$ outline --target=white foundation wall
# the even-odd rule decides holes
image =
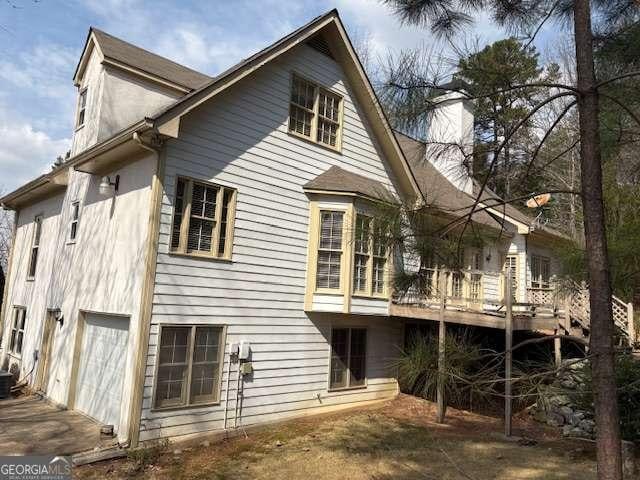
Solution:
[[[73,171],[66,192],[23,209],[19,213],[11,274],[7,284],[8,291],[6,312],[4,321],[3,352],[8,361],[19,365],[23,376],[32,372],[26,379],[33,385],[37,368],[33,352],[41,348],[43,328],[48,309],[60,308],[63,318],[63,324],[56,323],[54,330],[47,393],[51,400],[62,405],[68,405],[70,380],[75,338],[80,311],[126,315],[129,319],[129,331],[123,397],[123,412],[128,412],[129,405],[147,241],[151,180],[156,168],[156,157],[150,154],[109,174],[120,175],[119,193],[113,198],[100,196],[98,192],[99,177]],[[10,355],[8,351],[13,306],[24,306],[27,310],[23,351],[20,359]],[[26,280],[35,216],[40,214],[44,217],[36,275],[33,281]],[[72,244],[68,242],[71,203],[78,199],[81,203],[77,241]],[[126,439],[129,415],[123,415],[118,431],[120,440]]]
[[[228,405],[225,401],[229,354],[225,355],[221,399],[219,405],[170,410],[153,410],[153,395],[160,324],[189,324],[204,323],[227,325],[226,350],[232,342],[251,341],[254,371],[252,381],[244,384],[245,397],[239,422],[245,425],[291,417],[393,396],[398,392],[394,373],[389,367],[402,339],[400,322],[389,318],[325,313],[309,314],[304,313],[309,212],[309,201],[301,187],[333,165],[371,177],[394,189],[395,182],[359,107],[355,105],[340,67],[333,60],[306,46],[300,46],[183,118],[178,139],[168,142],[156,280],[140,435],[142,441],[222,429],[225,407],[233,422],[236,393],[235,371],[231,373]],[[219,261],[168,254],[176,175],[185,175],[238,189],[232,262]],[[290,79],[293,71],[344,95],[344,134],[341,154],[287,134]],[[369,328],[367,351],[367,388],[328,393],[330,328],[352,321]],[[361,309],[378,310],[377,299],[369,306],[358,304]]]

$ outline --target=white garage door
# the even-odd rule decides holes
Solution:
[[[77,384],[75,408],[104,424],[113,425],[116,432],[120,421],[121,400],[127,350],[128,332],[129,323],[128,318],[93,314],[87,314],[84,329]]]

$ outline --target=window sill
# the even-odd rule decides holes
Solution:
[[[368,385],[364,384],[366,385],[349,387],[330,388],[326,391],[329,393],[342,392],[346,392],[356,390],[363,390],[367,389]]]
[[[31,277],[27,277],[26,280],[28,282],[33,282],[35,280],[35,276],[29,276]]]
[[[68,240],[66,243],[66,245],[74,245],[76,244],[76,240]]]
[[[74,133],[79,131],[85,127],[86,123],[83,123],[83,124],[76,127],[74,131]]]
[[[208,408],[221,405],[221,401],[219,399],[218,401],[206,403],[186,405],[173,406],[163,407],[152,407],[150,411],[153,412],[161,412],[181,410],[189,410],[199,408]]]
[[[354,298],[366,299],[371,300],[389,300],[391,296],[387,295],[372,295],[357,293],[355,293],[351,295]]]
[[[343,296],[344,294],[341,290],[335,289],[316,289],[315,291],[314,289],[314,294],[325,295]]]
[[[304,141],[305,142],[319,147],[341,155],[342,153],[341,148],[335,147],[319,142],[315,141],[312,139],[294,131],[287,130],[287,134],[293,137]]]
[[[193,258],[211,261],[218,262],[229,263],[233,263],[232,258],[224,257],[216,257],[211,255],[194,253],[186,253],[173,251],[169,251],[167,255],[179,257]]]

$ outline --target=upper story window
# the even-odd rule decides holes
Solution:
[[[9,352],[15,355],[21,355],[23,343],[26,318],[26,309],[23,307],[14,307],[9,343]]]
[[[342,106],[342,97],[316,84],[293,74],[291,85],[290,113],[289,124],[289,131],[307,138],[310,140],[334,149],[339,149],[341,140]]]
[[[171,248],[172,252],[209,256],[217,258],[231,259],[235,210],[236,190],[206,182],[196,181],[184,178],[177,178],[172,229]]]
[[[34,230],[32,239],[32,243],[28,271],[28,279],[34,279],[37,267],[38,258],[41,239],[42,223],[42,217],[43,216],[39,215],[34,218]]]
[[[69,243],[75,243],[78,232],[79,215],[80,207],[80,201],[74,201],[71,205],[71,215],[69,227]]]
[[[550,288],[550,259],[547,257],[533,255],[531,259],[531,288]]]
[[[320,235],[318,247],[318,252],[316,278],[316,289],[340,289],[341,285],[341,273],[343,246],[343,231],[344,211],[338,211],[322,210],[320,213]]]
[[[84,125],[85,121],[86,114],[87,96],[88,89],[86,87],[79,92],[78,103],[77,116],[76,129]]]
[[[386,289],[387,249],[382,229],[371,217],[358,213],[355,220],[355,224],[353,284],[353,293],[363,295],[385,295]]]

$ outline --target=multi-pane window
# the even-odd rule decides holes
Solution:
[[[482,273],[481,273],[483,266],[482,250],[474,250],[471,254],[471,262],[470,266],[472,271],[470,275],[470,297],[472,301],[479,301],[482,296]]]
[[[26,316],[26,309],[23,307],[14,307],[9,343],[9,352],[15,355],[19,355],[22,353]]]
[[[79,215],[80,207],[80,201],[76,201],[71,204],[71,214],[69,230],[69,242],[75,242],[77,236],[78,230]]]
[[[518,266],[517,268],[518,256],[516,255],[508,255],[505,259],[504,269],[505,277],[511,277],[511,288],[512,296],[515,300],[517,298],[518,280]]]
[[[329,389],[335,389],[357,387],[364,386],[366,382],[366,329],[362,328],[333,328],[331,335],[331,359]]]
[[[78,103],[77,123],[76,126],[78,128],[84,125],[85,121],[86,112],[87,96],[87,88],[85,88],[79,92]]]
[[[155,397],[155,408],[185,406],[218,402],[222,356],[224,351],[223,344],[223,327],[200,325],[191,326],[165,326],[161,328],[160,343],[158,354],[158,366]]]
[[[40,244],[41,240],[42,222],[42,216],[39,215],[34,218],[34,230],[32,239],[32,243],[29,262],[28,273],[28,278],[34,278],[36,273],[39,251]]]
[[[353,292],[362,295],[381,295],[385,293],[385,283],[387,260],[388,255],[384,231],[376,220],[363,214],[358,213],[355,219],[353,261]]]
[[[383,229],[377,226],[374,230],[373,241],[373,268],[372,289],[374,294],[383,294],[385,291],[385,275],[387,260],[387,249]]]
[[[338,95],[307,80],[293,75],[291,83],[290,115],[289,120],[289,131],[303,136],[313,141],[335,148],[339,147],[341,124],[341,106],[342,98]]]
[[[531,288],[550,288],[550,258],[534,255],[531,257]]]
[[[174,212],[172,228],[171,251],[182,253],[202,254],[222,258],[230,258],[231,254],[236,191],[227,187],[182,178],[178,178],[176,188],[174,204]]]
[[[318,250],[318,256],[316,278],[316,288],[321,289],[340,289],[340,283],[342,256],[343,244],[342,246],[344,212],[340,211],[323,211],[320,212],[320,236]]]
[[[368,270],[370,258],[370,229],[371,218],[364,215],[357,214],[355,222],[354,261],[354,266],[353,291],[359,293],[368,293]]]

